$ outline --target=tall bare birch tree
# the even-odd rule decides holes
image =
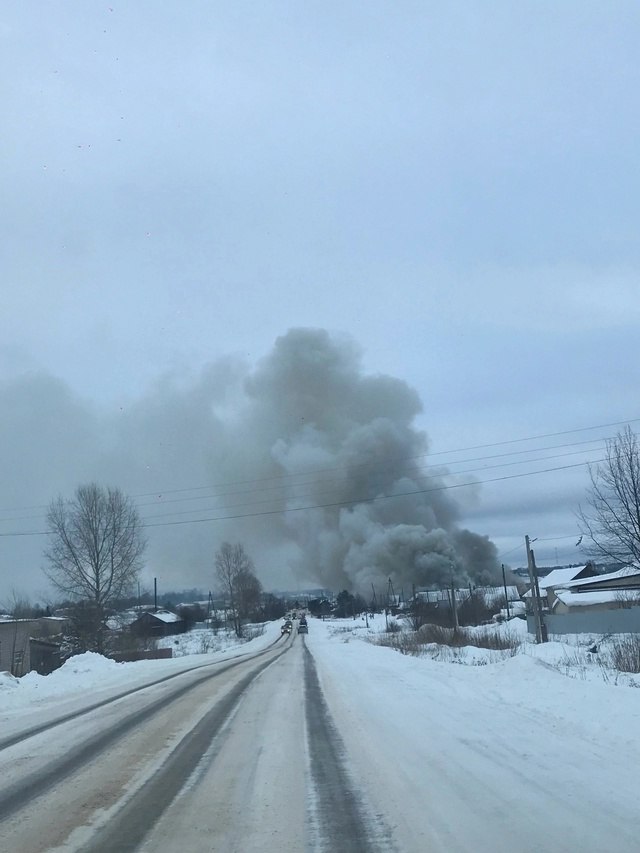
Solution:
[[[73,499],[67,500],[59,497],[51,503],[47,516],[50,538],[49,546],[45,551],[47,566],[44,571],[52,583],[59,591],[78,603],[82,618],[84,637],[80,644],[87,650],[102,652],[104,648],[106,609],[117,600],[131,593],[139,574],[146,545],[142,523],[133,501],[118,489],[104,488],[95,483],[78,486]]]

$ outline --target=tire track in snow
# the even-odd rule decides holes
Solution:
[[[179,686],[168,696],[164,695],[154,700],[148,705],[115,721],[105,730],[70,749],[60,758],[52,761],[43,769],[31,774],[9,786],[0,795],[0,822],[23,808],[25,804],[57,785],[119,740],[166,708],[169,704],[178,701],[205,682],[220,676],[225,672],[251,660],[255,660],[272,651],[274,643],[266,648],[241,660],[232,660],[212,673],[207,672],[188,684]],[[124,697],[153,686],[148,684],[142,688],[126,691]],[[92,706],[91,710],[110,704],[115,699],[104,701]],[[70,716],[66,721],[90,712],[86,709]],[[46,732],[50,726],[38,727],[37,735]],[[170,680],[174,675],[161,679],[155,684]],[[21,740],[35,735],[33,730]],[[51,727],[62,724],[59,719]],[[212,665],[204,665],[193,669],[205,668]],[[123,698],[122,693],[116,698]]]
[[[345,758],[346,752],[342,739],[334,724],[319,681],[313,658],[305,644],[304,670],[306,717],[309,760],[313,793],[310,820],[312,851],[339,851],[343,853],[391,853],[396,849],[391,839],[391,833],[380,816],[373,815],[369,812],[348,771]]]
[[[43,723],[4,738],[0,738],[0,751],[4,750],[21,742],[77,718],[122,699],[194,671],[215,666],[219,667],[218,672],[222,672],[230,667],[220,668],[220,664],[230,662],[229,666],[234,666],[236,661],[241,658],[251,659],[253,653],[241,652],[215,661],[186,668],[133,688],[129,688],[107,698]],[[280,641],[282,637],[277,637],[275,641],[256,654],[260,655],[270,650]]]
[[[81,848],[82,853],[132,853],[137,850],[150,830],[186,784],[206,754],[210,752],[211,746],[249,687],[262,672],[274,662],[270,659],[258,666],[242,679],[225,698],[217,703],[182,740],[159,771],[142,786],[114,816],[107,826],[97,832],[90,842]]]

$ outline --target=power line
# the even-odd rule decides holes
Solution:
[[[336,481],[332,479],[312,480],[296,483],[277,483],[272,486],[257,488],[236,490],[217,494],[211,490],[216,487],[196,487],[133,495],[133,498],[155,494],[161,499],[143,504],[138,503],[138,507],[166,505],[170,503],[182,503],[186,501],[208,500],[212,498],[227,497],[238,494],[250,494],[295,488],[306,485],[315,486]],[[371,467],[371,473],[383,475],[386,470],[393,474],[395,479],[405,476],[415,479],[418,471],[425,470],[432,476],[445,476],[450,473],[448,469],[452,466],[472,462],[489,460],[525,454],[539,454],[548,450],[587,445],[602,441],[602,437],[579,442],[571,442],[498,454],[480,456],[469,459],[451,461],[446,463],[447,468],[443,471],[437,467],[427,464],[418,466],[402,474],[401,467],[402,463],[423,458],[424,455],[398,460],[398,464],[391,466]],[[528,462],[538,462],[573,455],[584,451],[574,451],[570,453],[530,459],[514,460],[505,465],[524,464]],[[164,495],[205,489],[210,493],[206,494],[164,500]],[[9,521],[33,520],[45,517],[40,513],[36,515],[15,516],[0,520]],[[489,470],[495,466],[486,466],[455,473],[459,475],[479,470]],[[264,478],[252,481],[236,481],[240,484],[261,482],[271,479],[277,479],[277,474],[270,478]],[[324,470],[343,472],[353,470],[351,466],[344,465],[338,468]],[[13,512],[30,509],[27,507],[0,510],[0,512]],[[306,476],[303,474],[286,474],[281,477]],[[35,509],[48,509],[48,506],[40,505],[31,507]],[[356,467],[370,467],[368,463]],[[595,452],[603,448],[591,448]]]
[[[328,479],[277,487],[293,489],[307,485],[316,487],[312,492],[297,494],[291,492],[258,500],[243,501],[218,507],[201,507],[143,516],[143,522],[150,519],[234,509],[272,503],[275,500],[301,500],[307,498],[318,498],[323,494],[330,494],[341,487],[343,483],[334,479]],[[405,477],[419,484],[429,483],[436,479],[441,479],[444,475],[435,469],[423,475],[417,474],[417,470],[428,469],[428,466],[422,466],[414,471],[403,474],[395,470],[391,479],[380,476],[370,478],[368,484],[370,488],[389,489],[399,480]],[[456,472],[455,477],[517,465],[535,464],[585,453],[584,449],[532,459],[516,460]],[[245,490],[218,495],[207,495],[196,498],[199,500],[225,498],[238,494],[255,496],[259,492],[269,491],[272,489],[258,489],[253,491]],[[0,520],[6,522],[43,519],[42,515],[32,515]],[[181,503],[186,499],[178,499],[164,502],[138,505],[138,509],[147,506],[160,507],[172,503]],[[498,454],[486,458],[504,458],[507,454]],[[327,483],[329,487],[318,491],[317,486]],[[585,464],[592,464],[600,460],[585,460]],[[560,445],[564,447],[572,445]]]
[[[254,501],[248,501],[216,507],[196,508],[144,516],[143,520],[173,516],[191,514],[199,512],[207,512],[225,509],[233,509],[245,506],[252,506],[271,503],[280,498],[268,498]],[[585,451],[574,451],[570,453],[557,454],[535,460],[524,460],[487,466],[482,469],[473,469],[457,472],[457,476],[473,474],[480,470],[485,471],[518,465],[548,461],[578,454]],[[293,494],[282,496],[281,500],[301,500],[307,498],[315,498],[323,494],[331,494],[340,484],[336,487],[303,494]],[[372,480],[369,484],[373,489],[379,482],[379,488],[391,488],[401,477],[396,477],[390,482],[377,480]],[[414,476],[406,475],[417,483],[437,479],[441,479],[441,475],[435,474],[433,475]],[[591,460],[579,464],[594,464],[602,460]],[[522,472],[523,475],[537,472]],[[362,502],[354,499],[353,503]],[[439,488],[434,486],[433,491]]]
[[[228,516],[220,516],[201,519],[166,522],[154,524],[145,524],[144,527],[169,526],[223,520],[231,520],[243,518],[285,514],[312,509],[322,509],[371,503],[428,493],[509,480],[529,476],[580,467],[588,463],[583,462],[564,466],[555,467],[538,471],[507,475],[482,481],[473,481],[465,483],[459,483],[426,489],[414,490],[370,498],[360,498],[347,501],[341,501],[298,507]]]
[[[574,433],[625,425],[640,422],[640,417],[628,420],[562,431],[537,435],[527,438],[521,438],[486,444],[477,445],[465,448],[459,451],[441,451],[431,454],[432,456],[439,455],[451,452],[463,452],[470,450],[482,449],[535,440],[552,437],[557,437]]]
[[[203,518],[142,524],[146,528],[172,526],[227,520],[288,514],[308,510],[334,508],[346,506],[355,506],[365,503],[372,503],[429,493],[437,492],[504,481],[558,471],[572,469],[584,466],[589,463],[582,462],[561,466],[557,466],[537,471],[506,475],[485,480],[451,484],[428,488],[395,493],[391,495],[380,495],[373,497],[362,497],[347,500],[278,509]],[[0,533],[0,537],[36,535],[48,535],[48,531],[31,531],[29,532],[8,532]]]
[[[204,486],[196,486],[136,494],[134,498],[158,496],[163,504],[174,502],[178,503],[188,500],[200,500],[230,496],[234,494],[251,494],[257,491],[272,491],[276,489],[296,488],[306,485],[317,485],[323,481],[312,481],[293,483],[286,481],[291,479],[318,474],[342,471],[352,471],[359,468],[370,468],[370,463],[360,463],[356,465],[347,465],[331,468],[300,472],[292,472],[260,478],[232,481]],[[510,445],[594,430],[620,426],[639,422],[640,418],[634,418],[623,421],[613,422],[568,430],[547,433],[455,449],[422,454],[397,460],[398,468],[388,468],[394,471],[396,479],[405,476],[416,478],[416,470],[402,474],[398,469],[404,463],[412,462],[424,458]],[[538,454],[547,450],[591,444],[603,440],[603,437],[579,442],[572,442],[540,448],[531,448],[499,454],[488,455],[462,460],[452,460],[444,464],[448,466],[524,454]],[[493,482],[575,467],[587,464],[596,464],[604,460],[600,459],[577,464],[512,475],[502,478],[495,478],[475,483],[454,484],[409,492],[405,494],[417,494]],[[474,470],[484,470],[518,464],[535,463],[548,459],[559,458],[579,452],[572,453],[534,459],[514,460],[502,466],[484,466],[484,468],[457,472],[457,476],[474,472]],[[255,488],[217,495],[211,494],[211,490],[228,486],[252,484]],[[209,491],[208,495],[186,497],[168,501],[163,500],[163,496],[169,494],[181,494],[196,491]],[[8,531],[0,534],[0,536],[20,536],[47,535],[44,531]],[[48,509],[44,504],[35,506],[0,510],[0,512],[12,512],[33,509]],[[385,499],[392,496],[378,496],[377,498],[345,501],[333,505],[345,505],[379,499]],[[6,522],[43,518],[39,515],[2,519]],[[286,508],[267,512],[268,515],[299,510]],[[434,468],[430,475],[438,478],[450,472],[441,472]],[[256,489],[255,484],[277,481],[274,485]],[[190,512],[208,512],[210,509],[190,510]],[[299,500],[310,495],[292,496]],[[431,466],[418,466],[417,471]],[[236,517],[246,517],[253,514],[244,514]],[[158,501],[146,505],[157,506]],[[332,505],[318,504],[318,507]],[[193,523],[188,521],[174,523]],[[417,479],[426,479],[425,475]],[[604,437],[605,442],[611,437]],[[282,497],[291,499],[290,495]],[[382,467],[380,474],[385,471]]]
[[[332,468],[280,473],[260,478],[227,481],[213,484],[172,489],[159,489],[155,491],[130,495],[134,499],[148,497],[161,497],[165,495],[197,491],[208,491],[229,486],[249,485],[272,481],[282,481],[266,488],[282,488],[288,485],[286,479],[370,467],[370,463],[359,463],[352,465],[343,465]],[[625,425],[640,422],[640,417],[627,420],[560,431],[460,448],[426,453],[397,460],[398,465],[429,457],[448,455],[480,449],[486,449],[520,443]],[[505,456],[524,453],[538,453],[546,450],[610,440],[611,436],[542,448],[531,448],[520,451],[513,451],[497,456]],[[0,512],[10,512],[48,509],[48,505],[33,505],[0,509]],[[493,456],[482,456],[464,460],[450,460],[446,465],[464,464],[466,462],[497,458]],[[183,500],[200,499],[198,495]]]

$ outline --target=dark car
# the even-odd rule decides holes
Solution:
[[[298,634],[303,633],[308,634],[308,625],[305,623],[301,623],[298,627]]]

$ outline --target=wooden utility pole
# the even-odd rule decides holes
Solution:
[[[456,596],[455,581],[452,575],[451,586],[451,600],[452,612],[454,627],[454,632],[458,632],[457,631],[459,627],[457,607]]]
[[[540,600],[540,595],[534,554],[530,546],[530,539],[528,535],[525,535],[525,543],[526,547],[528,568],[530,580],[536,631],[536,643],[547,642],[547,630],[544,624]]]
[[[506,582],[505,566],[502,563],[502,569],[503,583],[505,595],[507,615],[508,620],[510,618],[510,614],[509,599]]]
[[[388,582],[387,599],[390,607],[395,606],[395,593],[393,585],[391,578],[389,578]]]

